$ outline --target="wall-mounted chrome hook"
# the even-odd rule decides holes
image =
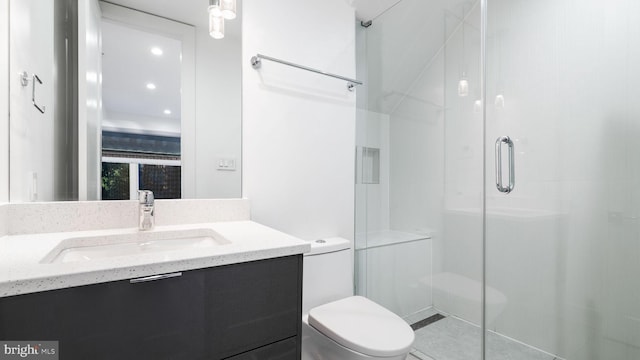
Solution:
[[[257,69],[261,67],[261,59],[259,57],[255,56],[254,55],[251,59],[251,64],[254,69]]]
[[[30,80],[29,77],[28,73],[25,71],[20,74],[20,81],[22,86],[25,87],[27,86]]]
[[[45,105],[41,106],[37,104],[35,97],[35,92],[36,82],[38,82],[41,86],[43,83],[39,77],[35,74],[33,74],[31,79],[29,79],[29,74],[25,71],[23,71],[20,75],[21,86],[26,87],[29,83],[30,80],[32,83],[32,102],[35,108],[43,114],[45,113]]]

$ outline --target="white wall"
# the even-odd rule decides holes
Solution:
[[[46,201],[54,199],[53,184],[54,164],[53,125],[54,103],[53,99],[54,89],[53,20],[53,2],[40,3],[36,6],[34,1],[11,1],[10,7],[11,27],[10,47],[15,50],[10,52],[10,73],[14,76],[9,76],[10,92],[11,116],[21,121],[10,121],[11,147],[10,151],[12,159],[19,159],[23,161],[10,161],[11,200],[20,201]],[[43,114],[32,105],[33,80],[23,87],[15,75],[27,71],[29,79],[35,73],[41,80],[43,84],[35,84],[37,104],[44,108]],[[18,49],[17,44],[21,45]]]
[[[221,40],[211,38],[206,27],[196,25],[196,198],[238,198],[242,196],[242,145],[242,80],[242,40],[239,36],[227,36]],[[230,158],[236,160],[236,171],[220,171],[215,169],[218,158]],[[246,21],[238,18],[232,21],[227,21],[227,26],[237,26],[239,21]],[[242,1],[238,1],[238,11],[242,11]]]
[[[9,0],[0,0],[0,75],[0,104],[0,203],[4,202],[8,202],[9,196],[9,115],[9,27]]]
[[[243,195],[252,201],[252,219],[304,239],[313,239],[330,236],[341,236],[352,240],[354,231],[354,207],[355,93],[348,92],[345,82],[266,61],[258,72],[249,63],[250,56],[259,53],[350,77],[355,76],[355,52],[354,11],[342,0],[315,0],[311,1],[285,0],[268,2],[260,0],[245,0],[244,4],[243,43]]]

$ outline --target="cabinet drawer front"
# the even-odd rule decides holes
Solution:
[[[205,328],[201,310],[205,307],[203,300],[203,275],[191,272],[181,277],[137,284],[121,281],[22,295],[0,299],[0,339],[13,340],[50,340],[59,341],[61,359],[69,360],[136,359],[196,359],[204,354],[206,346],[204,340]]]
[[[188,271],[184,271],[181,276],[144,278],[149,281],[131,283],[127,280],[0,298],[0,340],[26,340],[59,341],[61,358],[67,360],[84,359],[101,360],[119,359],[152,360],[172,360],[221,359],[249,351],[299,335],[301,322],[302,255],[292,256]]]
[[[264,261],[259,261],[219,268],[217,271],[208,273],[206,277],[206,302],[209,307],[205,310],[208,324],[212,331],[211,338],[216,339],[212,344],[212,353],[216,357],[225,357],[240,353],[244,350],[257,348],[298,334],[298,329],[301,322],[301,296],[302,286],[300,277],[302,256],[291,256]]]

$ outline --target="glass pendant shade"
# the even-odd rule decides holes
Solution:
[[[221,16],[216,16],[210,13],[209,18],[209,30],[210,36],[214,38],[215,39],[220,39],[224,38],[225,27],[224,24],[224,18]]]
[[[221,2],[220,7],[222,15],[225,19],[230,20],[235,19],[236,17],[236,0],[220,0]]]
[[[222,17],[222,8],[220,2],[222,0],[210,0],[208,10],[210,18],[211,16]]]
[[[481,113],[482,109],[482,101],[480,100],[476,100],[474,103],[474,113]]]
[[[460,97],[464,97],[468,96],[469,92],[469,84],[465,74],[463,72],[463,74],[458,84],[458,94]]]

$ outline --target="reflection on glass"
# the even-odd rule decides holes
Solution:
[[[459,82],[458,85],[458,94],[460,97],[464,97],[468,96],[469,92],[469,84],[465,74],[463,73],[462,77]]]
[[[181,166],[151,165],[139,164],[139,190],[152,190],[156,199],[177,199],[181,198]]]
[[[152,190],[156,199],[177,199],[181,198],[181,167],[168,165],[146,164],[137,163],[135,159],[131,159],[131,162],[102,162],[102,200],[124,200],[135,199],[137,192],[134,190]]]
[[[156,198],[181,198],[181,75],[180,60],[182,45],[180,41],[160,34],[146,31],[104,19],[102,24],[104,56],[103,65],[104,80],[103,95],[105,110],[102,129],[103,199],[136,199],[137,190],[152,190]],[[126,76],[122,70],[127,69]]]
[[[503,95],[501,94],[497,94],[494,103],[496,109],[500,109],[504,108],[505,104],[505,100]]]
[[[106,163],[102,162],[102,200],[125,200],[129,199],[130,193],[130,184],[129,163]]]

